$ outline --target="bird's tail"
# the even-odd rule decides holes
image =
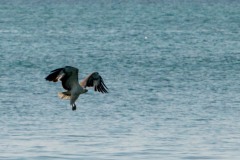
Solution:
[[[67,92],[59,92],[58,94],[59,98],[66,100],[70,100],[71,96],[71,94],[68,90]]]
[[[60,78],[61,80],[61,76],[60,72],[64,69],[62,68],[58,68],[60,69],[56,69],[52,71],[51,72],[45,79],[48,81],[50,81],[57,82]]]

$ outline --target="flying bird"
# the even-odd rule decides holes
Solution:
[[[107,93],[108,93],[108,89],[103,80],[103,79],[98,72],[94,72],[89,75],[85,78],[79,83],[78,77],[78,73],[79,71],[76,67],[67,66],[66,67],[53,70],[45,79],[48,81],[56,82],[61,81],[62,83],[62,87],[67,91],[63,92],[59,92],[58,94],[59,98],[64,99],[70,100],[70,104],[72,107],[72,111],[76,110],[76,105],[75,103],[79,96],[79,95],[83,94],[87,92],[87,87],[93,87],[96,92]]]

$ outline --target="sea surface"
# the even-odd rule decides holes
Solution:
[[[122,0],[0,0],[0,159],[7,160],[44,159],[107,160],[240,160],[240,1],[233,0]],[[79,80],[83,78],[94,71],[99,71],[109,89],[109,94],[98,93],[90,89],[88,93],[79,97],[76,111],[72,111],[69,102],[58,98],[57,93],[64,90],[60,83],[53,83],[45,81],[45,77],[53,70],[68,65],[79,68]]]

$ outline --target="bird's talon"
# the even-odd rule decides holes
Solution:
[[[76,106],[73,106],[72,109],[74,112],[76,110]]]

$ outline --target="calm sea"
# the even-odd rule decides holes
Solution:
[[[38,159],[127,160],[192,160],[196,159],[227,160],[239,160],[240,156],[240,29],[240,2],[236,0],[212,0],[133,0],[129,1],[107,0],[9,0],[0,0],[0,159],[7,160]],[[86,95],[81,95],[77,102],[77,111],[73,112],[68,101],[60,100],[57,96],[57,92],[63,91],[60,83],[50,83],[44,80],[51,70],[68,65],[74,66],[80,69],[79,76],[81,80],[92,71],[99,71],[109,89],[110,94],[101,94],[90,90]]]

